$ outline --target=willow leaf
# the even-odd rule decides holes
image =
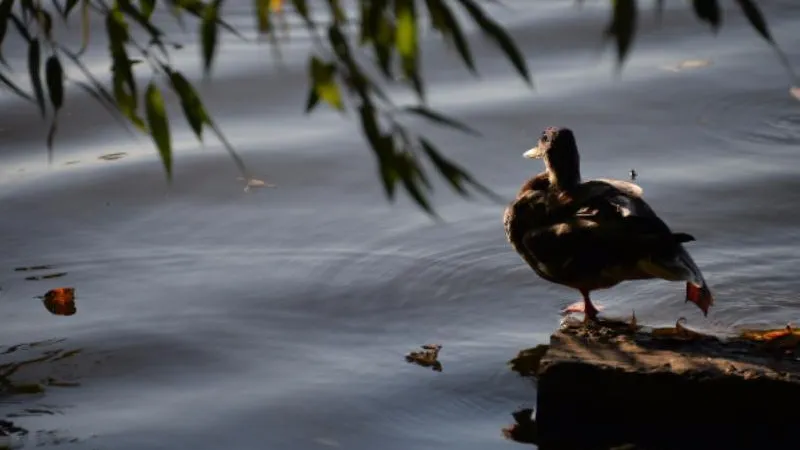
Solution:
[[[31,83],[37,103],[43,118],[46,114],[44,93],[41,76],[41,51],[39,39],[34,39],[29,43],[28,56],[28,67]]]
[[[52,162],[52,152],[53,142],[57,127],[57,119],[59,111],[63,105],[64,97],[64,76],[62,64],[56,55],[51,55],[45,63],[45,78],[48,90],[50,101],[54,111],[53,116],[47,138],[48,158]]]
[[[172,176],[172,151],[169,124],[162,95],[155,83],[151,82],[148,86],[145,96],[146,97],[145,104],[147,121],[150,134],[154,141],[158,149],[168,179],[171,180]]]
[[[694,11],[698,18],[706,22],[716,31],[719,27],[721,23],[721,13],[718,2],[717,0],[693,0],[692,3]]]
[[[472,18],[482,30],[486,34],[495,41],[515,68],[521,77],[525,80],[528,85],[532,85],[532,79],[524,57],[521,52],[505,29],[486,15],[477,3],[473,0],[458,0]]]

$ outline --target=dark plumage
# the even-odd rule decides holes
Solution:
[[[686,301],[693,301],[706,315],[713,302],[713,297],[702,274],[682,244],[695,239],[686,233],[673,233],[644,200],[640,186],[625,181],[601,179],[583,182],[580,173],[580,157],[573,133],[569,129],[550,127],[544,131],[536,147],[525,153],[524,157],[544,159],[545,171],[527,180],[520,189],[515,200],[505,209],[504,222],[506,237],[511,245],[541,278],[579,290],[584,301],[565,310],[585,312],[587,320],[595,320],[597,312],[589,297],[590,291],[612,287],[624,281],[659,278],[664,280],[686,282]]]

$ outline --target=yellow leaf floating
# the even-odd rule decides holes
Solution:
[[[740,337],[744,339],[763,343],[769,348],[774,348],[786,350],[792,350],[800,346],[800,330],[794,329],[790,324],[784,328],[780,329],[756,330],[752,329],[744,330],[740,333]]]
[[[794,335],[800,337],[800,330],[796,330],[788,324],[785,328],[777,329],[758,330],[750,329],[741,331],[741,337],[745,339],[757,341],[770,341],[779,338]]]

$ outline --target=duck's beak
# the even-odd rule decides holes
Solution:
[[[523,157],[533,159],[538,159],[543,157],[544,155],[544,151],[537,144],[537,146],[523,153]]]

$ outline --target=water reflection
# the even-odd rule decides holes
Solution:
[[[0,347],[0,403],[13,403],[17,396],[24,395],[40,395],[45,393],[48,387],[75,387],[81,385],[68,372],[68,361],[82,353],[82,349],[72,349],[62,346],[64,339],[53,339],[16,345],[8,347]]]
[[[81,385],[74,373],[75,359],[84,353],[82,348],[69,348],[65,339],[50,339],[40,341],[0,347],[0,406],[5,412],[4,419],[23,419],[37,417],[63,415],[66,406],[43,402],[48,390],[56,388],[73,388]],[[76,443],[80,440],[66,431],[47,429],[34,431],[34,433],[10,420],[0,420],[0,448],[17,448],[25,446],[32,437],[35,447],[68,443]]]

